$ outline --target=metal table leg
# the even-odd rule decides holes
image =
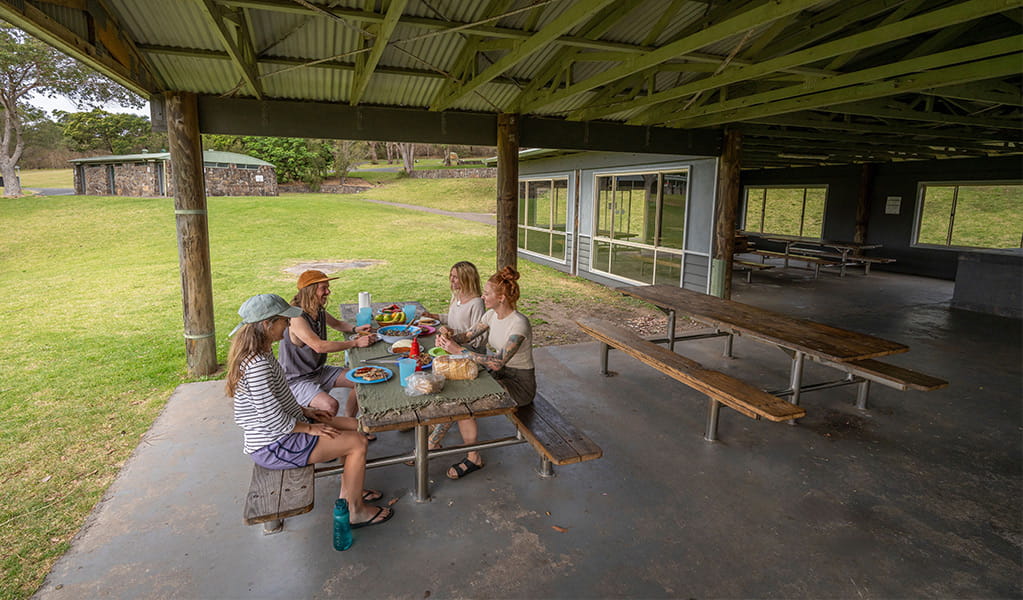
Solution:
[[[790,398],[790,402],[795,405],[799,405],[801,386],[801,381],[805,354],[798,350],[793,353],[790,377],[790,387],[792,394]],[[788,421],[789,424],[794,424],[797,422],[793,419]]]
[[[712,398],[709,399],[707,421],[705,436],[705,441],[717,441],[717,430],[718,418],[721,404]]]
[[[428,486],[428,426],[424,425],[417,425],[415,428],[415,485],[414,498],[416,502],[429,502],[430,498]]]
[[[668,326],[667,337],[669,341],[669,349],[674,352],[675,343],[676,313],[674,310],[668,309]]]

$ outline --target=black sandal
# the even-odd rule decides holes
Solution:
[[[447,477],[455,480],[460,479],[475,471],[482,469],[484,465],[474,463],[467,458],[466,458],[461,461],[452,465],[449,467],[455,471],[456,476],[452,477],[450,472],[446,472]]]

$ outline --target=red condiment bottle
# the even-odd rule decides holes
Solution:
[[[417,338],[414,337],[412,341],[410,349],[409,358],[415,359],[417,360],[415,371],[421,371],[422,369],[421,365],[418,361],[418,358],[420,354],[420,347]]]

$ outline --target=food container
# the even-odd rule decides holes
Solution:
[[[438,374],[443,375],[445,378],[455,380],[468,380],[475,379],[478,374],[478,366],[472,359],[464,355],[447,355],[436,357],[433,361],[433,371]]]
[[[378,337],[385,342],[391,344],[400,340],[413,338],[420,334],[422,330],[418,327],[414,326],[396,325],[390,325],[388,326],[380,327],[377,333]]]
[[[434,357],[438,357],[450,354],[440,346],[436,346],[431,348],[427,351],[430,356]]]

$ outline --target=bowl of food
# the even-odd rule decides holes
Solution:
[[[419,327],[402,325],[387,325],[379,328],[377,332],[378,337],[386,343],[391,344],[404,339],[411,339],[419,335],[422,331]]]

